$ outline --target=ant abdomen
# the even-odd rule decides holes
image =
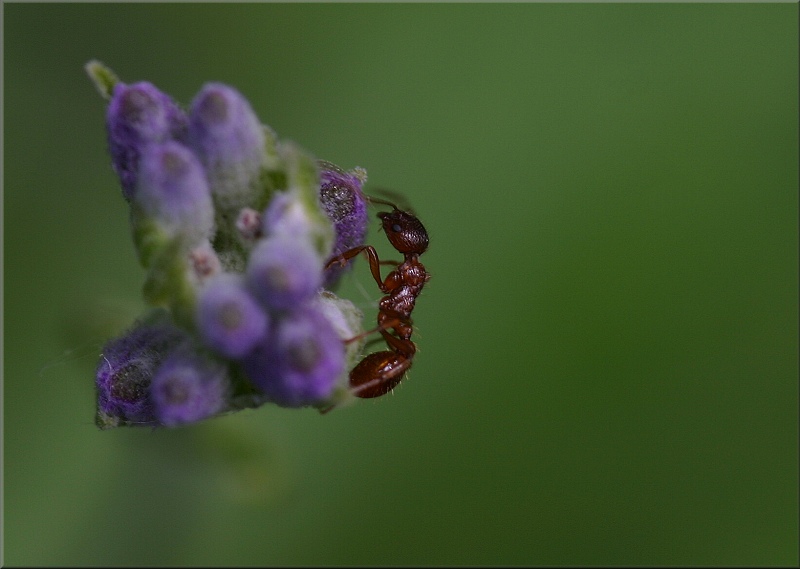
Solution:
[[[382,351],[368,354],[350,373],[350,384],[352,393],[360,398],[370,398],[379,397],[389,392],[402,380],[405,373],[411,366],[412,360],[401,354],[391,351]]]

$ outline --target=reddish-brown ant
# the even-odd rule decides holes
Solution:
[[[427,249],[429,242],[427,231],[416,216],[390,202],[369,197],[369,202],[391,206],[394,211],[377,213],[391,246],[404,255],[404,262],[380,261],[374,247],[367,245],[347,250],[327,263],[326,270],[337,263],[343,266],[350,260],[363,252],[367,255],[372,275],[381,291],[386,295],[380,300],[376,328],[372,329],[346,341],[350,342],[358,340],[376,332],[380,333],[390,349],[369,354],[348,374],[351,393],[361,398],[372,398],[381,396],[392,390],[402,379],[406,371],[410,368],[417,349],[415,343],[411,341],[413,326],[411,315],[417,298],[430,277],[419,258]],[[397,265],[383,280],[380,273],[380,264]],[[331,406],[321,412],[327,412]]]

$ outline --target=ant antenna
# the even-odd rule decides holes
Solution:
[[[390,206],[397,210],[407,211],[413,215],[416,216],[414,209],[410,205],[406,197],[400,193],[395,191],[380,187],[376,188],[372,188],[371,191],[391,200],[391,201],[381,199],[370,196],[369,199],[374,202]],[[394,204],[401,204],[399,206]]]
[[[381,199],[370,196],[366,196],[370,204],[378,204],[390,206],[396,210],[402,210],[398,206],[393,203],[386,200]]]

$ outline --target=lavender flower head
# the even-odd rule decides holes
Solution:
[[[258,407],[268,401],[284,407],[314,406],[321,409],[343,400],[348,392],[348,370],[358,361],[363,342],[344,342],[362,334],[361,313],[352,303],[322,288],[334,283],[340,268],[324,269],[331,257],[363,243],[367,225],[366,199],[361,190],[367,173],[359,168],[347,172],[330,163],[321,162],[294,143],[280,140],[268,126],[261,124],[249,102],[234,88],[218,83],[206,83],[191,103],[188,117],[168,96],[149,83],[123,84],[99,62],[90,62],[85,68],[108,103],[107,121],[110,158],[130,207],[130,223],[139,260],[146,271],[142,293],[159,317],[148,317],[105,346],[96,371],[97,423],[102,429],[126,425],[177,426],[193,423],[225,412]]]

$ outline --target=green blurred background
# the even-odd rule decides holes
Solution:
[[[556,5],[552,4],[470,5],[5,5],[4,292],[4,560],[9,565],[522,564],[595,564],[797,565],[798,556],[798,6],[794,5]],[[429,229],[432,245],[423,260],[433,276],[415,311],[420,351],[408,379],[392,395],[320,416],[315,411],[262,408],[183,429],[98,431],[93,424],[93,371],[103,342],[139,315],[142,278],[130,240],[125,207],[105,148],[104,105],[82,70],[90,58],[99,58],[127,81],[149,80],[187,105],[206,80],[235,85],[278,134],[343,167],[366,166],[371,184],[403,192]],[[342,288],[372,317],[379,294],[362,262]],[[387,257],[390,250],[381,234],[370,238]]]

